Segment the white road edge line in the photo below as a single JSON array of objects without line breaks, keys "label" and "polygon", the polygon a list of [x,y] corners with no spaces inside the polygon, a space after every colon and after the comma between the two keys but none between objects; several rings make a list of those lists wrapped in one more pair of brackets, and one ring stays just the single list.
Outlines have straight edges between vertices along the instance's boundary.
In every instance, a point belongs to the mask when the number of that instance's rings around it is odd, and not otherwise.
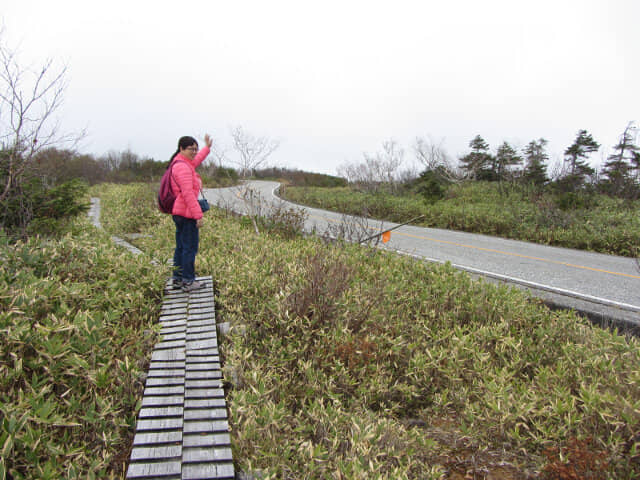
[{"label": "white road edge line", "polygon": [[[577,299],[625,310],[640,313],[640,306],[618,302],[573,291],[550,286],[518,278],[465,266],[451,263],[454,268],[472,273],[526,286],[532,288],[571,297]],[[444,264],[448,262],[437,259],[422,256],[396,249],[386,249],[394,252],[430,262],[435,263]]]}]

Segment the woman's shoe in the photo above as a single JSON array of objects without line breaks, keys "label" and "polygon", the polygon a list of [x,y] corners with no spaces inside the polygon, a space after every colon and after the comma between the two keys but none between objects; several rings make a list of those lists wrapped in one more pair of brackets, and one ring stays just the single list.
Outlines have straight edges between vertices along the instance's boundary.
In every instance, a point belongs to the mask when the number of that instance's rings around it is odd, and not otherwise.
[{"label": "woman's shoe", "polygon": [[182,288],[183,283],[181,279],[170,278],[165,286],[165,292],[170,292],[176,290],[178,290]]},{"label": "woman's shoe", "polygon": [[201,289],[205,287],[207,283],[203,282],[200,282],[196,280],[193,281],[189,283],[187,283],[183,282],[182,286],[182,290],[185,292],[189,292]]}]

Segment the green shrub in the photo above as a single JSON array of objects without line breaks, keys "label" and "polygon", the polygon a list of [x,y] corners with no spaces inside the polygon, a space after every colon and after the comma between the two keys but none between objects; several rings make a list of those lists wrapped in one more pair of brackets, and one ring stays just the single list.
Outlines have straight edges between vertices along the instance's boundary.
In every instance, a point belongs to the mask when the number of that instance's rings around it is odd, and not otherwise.
[{"label": "green shrub", "polygon": [[448,182],[444,181],[435,171],[427,170],[421,174],[417,182],[417,192],[421,194],[427,204],[432,204],[441,199],[444,198],[447,188]]},{"label": "green shrub", "polygon": [[555,201],[558,208],[565,211],[572,210],[581,210],[593,208],[595,205],[595,195],[584,192],[566,192],[557,194]]},{"label": "green shrub", "polygon": [[76,179],[63,183],[54,187],[47,187],[39,177],[28,177],[27,179],[12,187],[8,198],[3,202],[0,217],[0,226],[10,235],[15,238],[36,234],[61,235],[67,230],[68,220],[87,211],[89,207],[87,195],[88,185],[83,181]]}]

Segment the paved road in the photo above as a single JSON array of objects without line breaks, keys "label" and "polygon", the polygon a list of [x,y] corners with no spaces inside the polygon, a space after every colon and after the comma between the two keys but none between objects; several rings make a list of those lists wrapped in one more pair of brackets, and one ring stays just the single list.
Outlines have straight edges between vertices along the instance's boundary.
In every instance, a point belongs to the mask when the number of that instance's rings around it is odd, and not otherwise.
[{"label": "paved road", "polygon": [[[455,267],[496,280],[512,283],[530,289],[553,304],[574,308],[604,319],[625,321],[640,326],[640,269],[635,259],[562,248],[552,247],[488,236],[455,231],[409,226],[403,226],[393,232],[385,247],[428,260],[438,262],[451,262]],[[223,189],[209,189],[206,194],[212,203],[231,207],[245,214],[246,205],[241,199],[240,187]],[[307,228],[315,227],[318,232],[325,232],[330,225],[339,225],[345,217],[339,214],[322,210],[297,206],[308,211],[309,217]],[[274,193],[279,183],[257,181],[246,184],[253,190],[259,192],[265,203],[280,202]],[[397,225],[387,222],[369,221],[368,226],[372,234]]]}]

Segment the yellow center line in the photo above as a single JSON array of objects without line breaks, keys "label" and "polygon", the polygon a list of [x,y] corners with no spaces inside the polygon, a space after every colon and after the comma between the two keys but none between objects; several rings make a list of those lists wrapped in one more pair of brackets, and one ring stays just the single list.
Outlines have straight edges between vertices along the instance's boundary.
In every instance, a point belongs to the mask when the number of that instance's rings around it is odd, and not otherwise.
[{"label": "yellow center line", "polygon": [[[640,279],[640,276],[601,269],[542,258],[515,253],[463,244],[451,241],[443,240],[411,234],[395,230],[393,234],[424,240],[466,248],[500,254],[507,256],[517,257],[532,260],[586,270],[636,279]],[[334,223],[340,223],[340,221],[318,217],[313,217]],[[372,230],[384,231],[382,229],[375,227],[366,227]]]}]

